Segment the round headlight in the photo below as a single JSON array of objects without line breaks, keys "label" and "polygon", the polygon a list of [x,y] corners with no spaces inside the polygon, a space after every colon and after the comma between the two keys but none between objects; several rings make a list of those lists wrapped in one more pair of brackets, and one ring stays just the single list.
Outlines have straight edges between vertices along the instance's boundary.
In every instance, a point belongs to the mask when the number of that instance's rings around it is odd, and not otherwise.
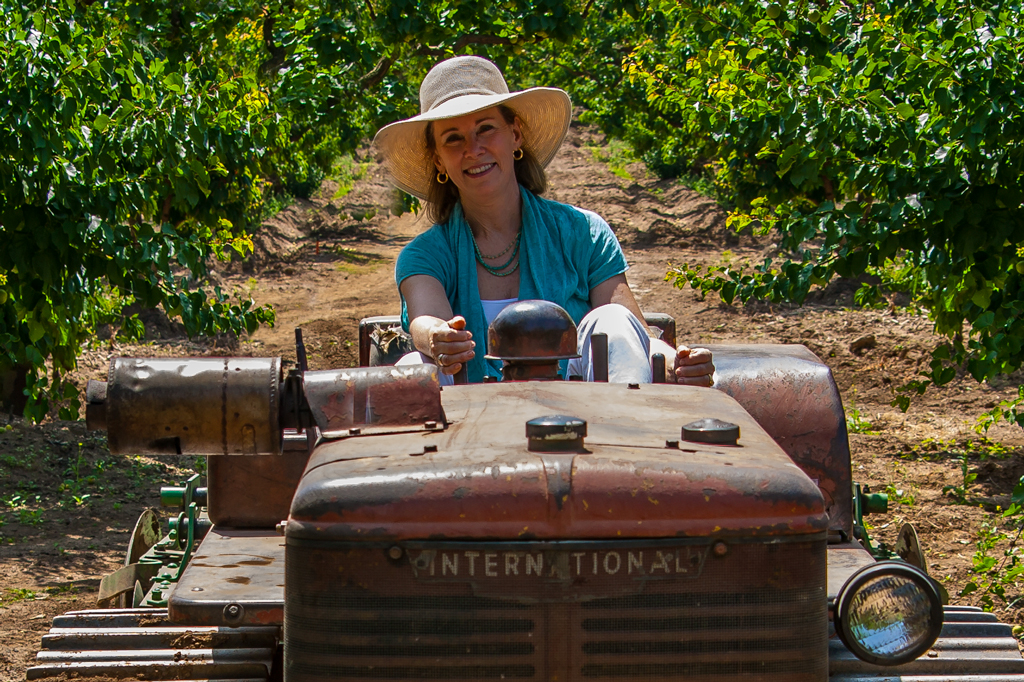
[{"label": "round headlight", "polygon": [[847,648],[859,658],[875,665],[899,665],[915,659],[927,651],[939,636],[943,622],[943,610],[940,596],[931,578],[917,568],[905,563],[888,561],[873,564],[855,573],[841,589],[835,602],[834,621],[836,632]]}]

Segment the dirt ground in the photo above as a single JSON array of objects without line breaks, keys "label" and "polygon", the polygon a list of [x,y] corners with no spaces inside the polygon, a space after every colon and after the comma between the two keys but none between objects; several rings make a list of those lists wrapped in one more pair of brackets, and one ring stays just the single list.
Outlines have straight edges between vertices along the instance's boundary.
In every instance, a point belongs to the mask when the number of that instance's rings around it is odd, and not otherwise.
[{"label": "dirt ground", "polygon": [[[610,156],[603,140],[588,129],[572,127],[569,139],[549,168],[550,197],[599,212],[608,220],[623,244],[631,267],[627,277],[642,307],[675,315],[680,343],[803,343],[831,366],[847,408],[856,479],[891,497],[889,515],[867,517],[874,537],[891,543],[906,520],[916,525],[933,576],[944,583],[956,603],[982,605],[982,592],[956,597],[975,576],[971,571],[979,544],[1000,559],[1017,530],[1000,519],[1014,485],[1024,473],[1024,433],[999,425],[983,437],[971,429],[978,415],[1015,394],[1024,377],[1014,376],[979,385],[967,376],[923,395],[905,415],[889,405],[893,389],[927,367],[928,354],[936,342],[928,318],[905,309],[865,310],[852,306],[857,283],[841,280],[814,294],[805,306],[726,305],[714,296],[674,287],[664,279],[670,265],[757,261],[774,248],[769,239],[731,234],[716,203],[679,184],[652,178],[638,162],[613,168],[598,159]],[[204,461],[186,458],[115,457],[106,452],[104,436],[85,432],[84,422],[52,422],[36,427],[2,416],[0,436],[0,680],[22,680],[53,615],[93,605],[100,577],[122,564],[128,536],[141,511],[159,503],[158,486],[182,481]],[[342,197],[336,182],[328,181],[313,201],[298,201],[270,220],[257,238],[257,254],[246,263],[218,264],[210,279],[224,289],[275,306],[278,323],[245,339],[186,340],[179,327],[157,314],[146,314],[147,344],[127,345],[101,338],[81,356],[76,381],[104,377],[111,356],[277,355],[294,364],[294,328],[302,327],[313,369],[357,365],[357,322],[364,316],[398,313],[399,303],[392,277],[394,259],[404,244],[427,225],[423,216],[393,214],[394,197],[374,159],[365,158],[363,177]],[[994,610],[1002,620],[1024,625],[1022,611],[995,597]],[[1006,596],[1020,598],[1019,586],[1008,585]]]}]

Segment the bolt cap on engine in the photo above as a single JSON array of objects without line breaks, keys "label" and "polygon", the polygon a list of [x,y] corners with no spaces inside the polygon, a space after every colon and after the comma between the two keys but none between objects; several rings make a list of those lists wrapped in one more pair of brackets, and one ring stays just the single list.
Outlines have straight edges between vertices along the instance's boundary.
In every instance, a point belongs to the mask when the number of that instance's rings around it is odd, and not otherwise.
[{"label": "bolt cap on engine", "polygon": [[583,446],[583,440],[587,434],[587,422],[581,418],[563,415],[552,415],[532,419],[526,422],[526,433],[528,440],[528,450],[539,452],[560,452],[581,450]]},{"label": "bolt cap on engine", "polygon": [[682,438],[687,441],[707,444],[730,445],[736,445],[740,435],[740,430],[738,425],[713,418],[704,418],[687,424],[682,427]]}]

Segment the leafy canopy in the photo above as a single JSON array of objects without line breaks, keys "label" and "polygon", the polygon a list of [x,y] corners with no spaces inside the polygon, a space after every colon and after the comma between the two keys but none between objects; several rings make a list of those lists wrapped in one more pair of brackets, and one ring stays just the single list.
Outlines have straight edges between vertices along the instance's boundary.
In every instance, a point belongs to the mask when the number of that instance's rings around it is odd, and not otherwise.
[{"label": "leafy canopy", "polygon": [[504,65],[529,43],[545,39],[567,40],[581,26],[586,13],[580,3],[564,0],[525,0],[499,3],[399,0],[358,3],[302,0],[224,3],[218,0],[130,0],[118,3],[65,0],[0,1],[0,244],[0,376],[14,368],[28,371],[29,417],[42,419],[53,401],[63,402],[63,417],[78,414],[77,388],[63,379],[99,324],[117,323],[125,337],[138,338],[144,329],[136,316],[125,315],[127,305],[162,306],[169,316],[180,316],[189,335],[248,332],[274,319],[272,310],[230,299],[219,289],[204,284],[211,259],[250,252],[267,192],[285,191],[307,197],[342,155],[356,150],[380,125],[416,112],[418,82],[437,59],[468,51],[483,52]]},{"label": "leafy canopy", "polygon": [[[240,1],[229,7],[216,0],[97,2],[0,0],[0,241],[0,368],[30,367],[33,417],[44,414],[48,400],[76,394],[61,378],[98,324],[116,320],[128,337],[142,332],[138,320],[124,315],[126,304],[160,305],[194,334],[249,331],[273,319],[272,312],[203,285],[210,259],[248,250],[268,191],[309,195],[340,156],[354,151],[381,125],[417,112],[417,83],[440,58],[467,53],[487,55],[503,68],[512,88],[535,84],[564,86],[605,131],[628,140],[651,167],[667,177],[711,167],[720,194],[736,207],[729,223],[777,233],[783,255],[752,270],[682,268],[672,273],[677,283],[720,292],[725,300],[760,298],[800,302],[812,285],[874,269],[888,275],[887,286],[911,291],[934,317],[937,331],[953,340],[935,351],[928,380],[907,387],[910,391],[949,380],[961,362],[980,380],[1018,368],[1024,359],[1022,190],[1021,7],[1016,3],[849,1],[823,6],[811,3],[583,0],[371,0],[357,5],[336,0]],[[48,381],[42,372],[48,359],[54,370]],[[860,300],[879,294],[868,287]]]},{"label": "leafy canopy", "polygon": [[[895,289],[912,290],[934,319],[936,331],[952,339],[935,350],[927,379],[903,388],[912,392],[950,381],[960,363],[979,381],[1018,369],[1024,361],[1024,224],[1022,180],[1024,156],[1024,63],[1021,59],[1024,18],[1019,2],[962,4],[941,0],[906,3],[893,0],[846,1],[825,7],[812,3],[716,3],[705,0],[683,0],[660,5],[671,26],[667,42],[641,42],[626,62],[631,80],[644,86],[652,117],[670,117],[680,123],[674,136],[694,140],[692,155],[716,161],[717,181],[741,207],[728,218],[733,227],[776,231],[783,255],[748,272],[731,268],[681,268],[673,273],[677,283],[720,292],[725,301],[758,299],[801,302],[812,285],[873,270],[905,273],[886,282]],[[870,289],[861,293],[862,301],[878,293]]]}]

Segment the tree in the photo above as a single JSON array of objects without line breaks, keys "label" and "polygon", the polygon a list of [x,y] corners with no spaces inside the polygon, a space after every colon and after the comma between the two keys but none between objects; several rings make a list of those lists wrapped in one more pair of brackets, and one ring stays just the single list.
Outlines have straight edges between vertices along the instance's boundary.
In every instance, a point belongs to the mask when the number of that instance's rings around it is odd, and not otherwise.
[{"label": "tree", "polygon": [[120,3],[67,0],[0,1],[0,244],[0,376],[15,367],[27,371],[29,400],[25,415],[41,420],[54,401],[63,402],[62,417],[78,415],[78,389],[65,380],[83,344],[101,323],[116,323],[127,338],[141,335],[141,322],[123,312],[128,303],[162,307],[170,317],[180,317],[189,335],[250,332],[273,319],[273,312],[244,300],[233,302],[217,288],[204,285],[210,259],[251,251],[249,236],[259,225],[264,195],[278,190],[308,196],[341,155],[355,151],[380,125],[417,113],[417,83],[437,59],[473,50],[505,64],[527,45],[549,39],[567,41],[581,28],[586,11],[576,0],[524,0],[496,3],[473,0],[370,0],[358,4],[333,0],[242,0],[229,6],[218,0],[130,0]]},{"label": "tree", "polygon": [[[1021,59],[1024,21],[1019,2],[962,4],[939,0],[909,3],[886,0],[850,0],[825,6],[810,2],[773,3],[686,0],[659,5],[672,25],[668,42],[641,44],[626,65],[633,81],[644,85],[652,112],[680,120],[675,136],[692,138],[696,154],[715,161],[718,182],[740,206],[728,217],[731,226],[775,233],[784,256],[767,260],[753,270],[682,268],[674,273],[677,283],[720,292],[725,301],[759,299],[800,303],[812,285],[825,285],[833,277],[876,272],[890,290],[910,292],[930,312],[937,332],[950,340],[935,349],[927,379],[906,385],[895,401],[906,408],[909,394],[951,380],[961,364],[979,381],[1018,369],[1024,361],[1024,190],[1024,64]],[[878,287],[865,286],[857,295],[864,303],[879,295]]]},{"label": "tree", "polygon": [[[74,366],[79,347],[103,318],[119,316],[124,303],[136,300],[149,307],[160,303],[171,315],[180,315],[190,334],[251,330],[273,314],[246,301],[231,305],[221,291],[192,290],[187,278],[203,276],[208,256],[247,248],[242,217],[259,198],[258,172],[261,136],[273,130],[255,79],[186,60],[176,64],[129,37],[128,26],[97,8],[84,10],[68,1],[34,7],[6,2],[0,15],[0,70],[5,75],[0,83],[0,260],[0,369],[27,365],[32,399],[25,413],[39,420],[53,399],[70,399],[63,415],[77,414],[76,390],[62,378]],[[142,327],[136,318],[123,321],[122,330],[137,337]],[[52,377],[46,381],[43,362],[52,358]]]}]

